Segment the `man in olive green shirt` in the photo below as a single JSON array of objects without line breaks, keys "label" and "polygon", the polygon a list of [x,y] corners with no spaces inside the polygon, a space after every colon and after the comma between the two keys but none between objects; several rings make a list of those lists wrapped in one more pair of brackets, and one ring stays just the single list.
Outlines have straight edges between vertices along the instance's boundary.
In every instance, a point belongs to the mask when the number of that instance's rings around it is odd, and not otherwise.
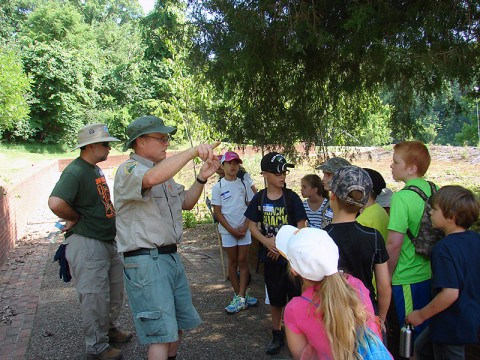
[{"label": "man in olive green shirt", "polygon": [[109,135],[107,127],[103,124],[90,124],[79,130],[78,146],[81,150],[80,155],[66,167],[52,192],[48,202],[50,209],[58,216],[66,221],[63,230],[68,243],[66,255],[76,286],[80,302],[86,345],[87,359],[119,359],[123,356],[121,350],[110,347],[109,342],[121,343],[130,340],[133,336],[131,332],[123,332],[117,329],[115,322],[121,309],[123,301],[123,267],[115,244],[116,226],[116,211],[110,199],[110,192],[103,172],[96,164],[107,159],[110,148],[109,142],[119,140]]}]

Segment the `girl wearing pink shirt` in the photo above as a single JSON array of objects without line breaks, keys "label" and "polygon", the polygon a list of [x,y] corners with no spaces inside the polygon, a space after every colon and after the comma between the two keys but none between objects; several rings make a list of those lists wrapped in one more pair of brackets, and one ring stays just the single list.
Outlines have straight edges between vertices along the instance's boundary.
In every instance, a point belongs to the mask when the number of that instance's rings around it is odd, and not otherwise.
[{"label": "girl wearing pink shirt", "polygon": [[293,359],[351,360],[363,358],[362,348],[367,338],[369,343],[374,343],[374,359],[392,359],[379,337],[380,327],[375,318],[368,290],[360,280],[350,275],[338,272],[338,247],[324,230],[312,228],[299,229],[285,224],[276,235],[276,246],[280,253],[289,260],[292,273],[301,277],[303,282],[303,296],[293,298],[286,306],[284,317],[288,345]]}]

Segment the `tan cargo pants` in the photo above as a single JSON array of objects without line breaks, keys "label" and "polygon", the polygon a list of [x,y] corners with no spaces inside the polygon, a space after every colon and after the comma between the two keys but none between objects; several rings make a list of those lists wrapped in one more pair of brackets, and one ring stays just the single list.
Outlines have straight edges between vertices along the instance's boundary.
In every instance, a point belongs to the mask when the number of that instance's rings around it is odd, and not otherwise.
[{"label": "tan cargo pants", "polygon": [[108,347],[108,330],[114,327],[122,306],[124,293],[123,276],[123,264],[118,254],[115,241],[102,241],[75,234],[67,239],[68,245],[66,251],[66,257],[70,267],[71,274],[75,281],[81,309],[87,354],[99,354]]}]

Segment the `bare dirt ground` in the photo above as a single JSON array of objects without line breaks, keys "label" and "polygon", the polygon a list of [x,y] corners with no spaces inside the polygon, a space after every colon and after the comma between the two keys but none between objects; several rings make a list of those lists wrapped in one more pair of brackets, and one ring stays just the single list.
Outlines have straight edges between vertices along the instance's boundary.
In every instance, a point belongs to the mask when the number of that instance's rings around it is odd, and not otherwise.
[{"label": "bare dirt ground", "polygon": [[[462,184],[467,187],[480,190],[478,179],[480,172],[480,148],[472,147],[432,146],[428,147],[431,155],[431,164],[426,177],[439,185],[454,184]],[[380,172],[384,177],[388,186],[395,190],[401,188],[401,184],[396,183],[391,176],[390,166],[393,152],[392,147],[364,147],[329,150],[328,157],[337,156],[344,157],[354,165],[372,168]],[[322,162],[322,158],[316,154],[310,153],[308,159],[302,158],[297,163],[296,167],[292,170],[287,178],[288,186],[294,189],[299,188],[300,178],[309,173],[318,173],[321,177],[321,171],[316,171],[315,167]],[[259,188],[263,187],[263,180],[260,174],[260,161],[261,157],[260,150],[248,149],[236,149],[242,159],[247,170],[251,174]],[[183,170],[178,179],[185,184],[189,184],[192,168]],[[210,180],[208,184],[213,183],[217,180]],[[303,151],[298,149],[301,156]],[[207,192],[211,188],[207,186]],[[288,156],[287,160],[292,161]]]},{"label": "bare dirt ground", "polygon": [[[479,187],[478,178],[480,174],[480,149],[476,147],[460,147],[438,146],[430,146],[429,149],[431,156],[431,165],[427,172],[426,177],[441,186],[449,184],[462,184],[468,187]],[[384,176],[388,187],[396,190],[400,189],[403,185],[394,181],[391,175],[390,165],[392,161],[393,150],[389,148],[359,148],[348,153],[336,152],[335,155],[347,158],[352,164],[363,167],[368,167],[377,170]]]}]

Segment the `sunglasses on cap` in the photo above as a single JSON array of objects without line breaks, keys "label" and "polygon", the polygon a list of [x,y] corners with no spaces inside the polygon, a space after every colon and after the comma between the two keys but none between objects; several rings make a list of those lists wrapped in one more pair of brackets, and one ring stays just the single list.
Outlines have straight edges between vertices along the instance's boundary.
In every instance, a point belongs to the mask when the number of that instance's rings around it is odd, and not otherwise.
[{"label": "sunglasses on cap", "polygon": [[285,170],[282,172],[266,171],[267,172],[275,175],[276,176],[280,176],[285,175],[285,176],[289,174],[290,172],[289,170]]}]

